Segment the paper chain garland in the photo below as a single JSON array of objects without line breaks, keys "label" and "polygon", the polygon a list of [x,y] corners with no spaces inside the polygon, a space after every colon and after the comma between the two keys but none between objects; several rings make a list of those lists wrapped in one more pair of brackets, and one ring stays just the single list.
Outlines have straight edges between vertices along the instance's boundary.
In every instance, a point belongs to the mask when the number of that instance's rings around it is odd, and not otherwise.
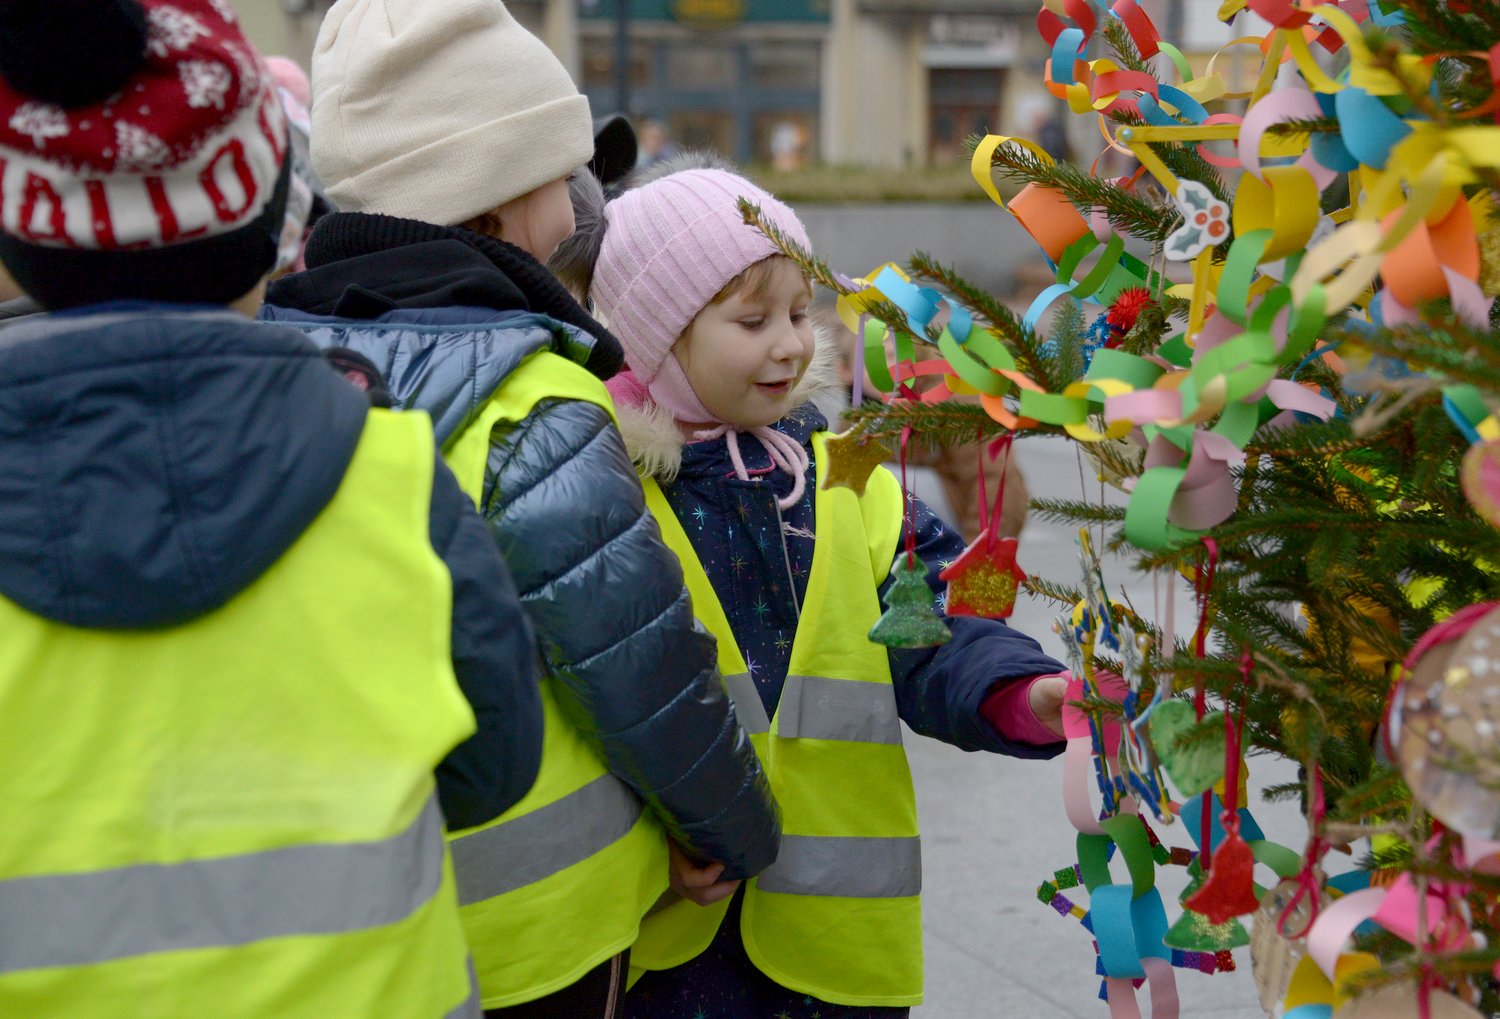
[{"label": "paper chain garland", "polygon": [[[1063,869],[1038,887],[1038,898],[1060,914],[1078,919],[1094,937],[1103,984],[1101,994],[1116,1019],[1140,1016],[1134,992],[1144,983],[1150,987],[1153,1019],[1171,1019],[1179,1013],[1174,967],[1212,973],[1236,968],[1228,946],[1205,952],[1170,946],[1165,940],[1179,928],[1170,927],[1162,897],[1155,886],[1156,868],[1167,863],[1195,867],[1201,853],[1164,846],[1139,812],[1145,808],[1169,825],[1179,812],[1195,842],[1203,831],[1210,832],[1210,852],[1225,836],[1216,799],[1209,798],[1214,820],[1205,828],[1200,798],[1180,805],[1169,802],[1152,747],[1140,732],[1171,694],[1165,681],[1142,710],[1139,694],[1147,672],[1145,649],[1137,640],[1126,609],[1108,600],[1100,564],[1085,530],[1080,533],[1080,562],[1086,598],[1057,624],[1073,674],[1063,715],[1067,747],[1064,754],[1064,807],[1078,834],[1078,865]],[[1296,852],[1265,840],[1249,810],[1238,810],[1239,826],[1258,860],[1282,878],[1297,873],[1300,861]],[[1124,677],[1096,671],[1093,664],[1096,645],[1121,655]],[[1106,719],[1078,705],[1094,700],[1118,705],[1123,719]],[[1081,884],[1090,896],[1086,910],[1060,893]],[[1116,855],[1124,861],[1129,881],[1116,883],[1108,866]],[[1090,784],[1099,790],[1103,807],[1097,815],[1090,801]]]},{"label": "paper chain garland", "polygon": [[[1487,329],[1489,298],[1480,290],[1477,232],[1488,226],[1489,192],[1465,200],[1460,189],[1500,163],[1500,126],[1479,119],[1500,110],[1500,89],[1480,107],[1448,114],[1424,102],[1438,57],[1400,56],[1384,64],[1365,42],[1363,24],[1392,25],[1399,19],[1365,0],[1302,7],[1287,0],[1228,0],[1219,10],[1225,20],[1247,7],[1273,25],[1269,35],[1233,38],[1196,78],[1182,53],[1162,38],[1135,0],[1046,0],[1037,27],[1051,48],[1045,85],[1076,113],[1096,116],[1109,147],[1133,155],[1178,205],[1184,223],[1166,242],[1165,257],[1192,260],[1192,281],[1165,290],[1190,302],[1187,329],[1148,358],[1100,348],[1082,378],[1053,394],[1021,370],[1002,342],[962,307],[885,265],[838,302],[841,316],[863,340],[866,367],[877,389],[888,394],[918,376],[941,376],[919,399],[934,404],[956,393],[977,395],[989,415],[1007,430],[1054,424],[1084,443],[1135,437],[1148,447],[1144,470],[1132,487],[1125,536],[1139,548],[1157,550],[1185,546],[1232,514],[1236,500],[1230,471],[1257,430],[1305,415],[1326,421],[1335,408],[1327,396],[1278,374],[1330,350],[1315,347],[1323,324],[1334,314],[1356,310],[1378,325],[1414,321],[1419,304],[1446,297],[1466,323]],[[1057,282],[1038,295],[1023,320],[1031,328],[1060,296],[1106,305],[1128,287],[1163,288],[1165,279],[1130,253],[1099,208],[1084,216],[1058,192],[1031,183],[1007,204],[992,181],[991,160],[1001,146],[1018,146],[1046,164],[1052,158],[1024,138],[990,135],[974,149],[974,178],[995,203],[1015,215],[1056,269]],[[1180,78],[1176,86],[1083,53],[1108,18],[1121,21],[1142,57],[1165,56]],[[1200,183],[1180,180],[1153,149],[1159,143],[1192,143],[1211,164],[1245,171],[1233,199],[1220,199]],[[900,307],[912,330],[940,325],[938,357],[918,362],[910,334],[895,331],[896,373],[886,357],[887,324],[868,316],[879,298]],[[1456,386],[1449,393],[1450,414],[1471,437],[1500,438],[1500,426],[1473,393]],[[1234,47],[1255,47],[1263,56],[1254,89],[1233,92],[1216,65]],[[1347,174],[1352,204],[1328,216],[1320,214],[1321,192]],[[1310,118],[1336,118],[1337,133],[1273,134],[1277,124]],[[1336,79],[1321,70],[1313,49],[1349,52],[1349,69]],[[1106,113],[1137,113],[1145,124],[1111,129]],[[1244,115],[1210,111],[1215,103],[1249,100]],[[1464,55],[1481,58],[1500,83],[1499,51]],[[1276,84],[1284,63],[1297,69],[1300,85]],[[1141,174],[1112,182],[1128,191]]]}]

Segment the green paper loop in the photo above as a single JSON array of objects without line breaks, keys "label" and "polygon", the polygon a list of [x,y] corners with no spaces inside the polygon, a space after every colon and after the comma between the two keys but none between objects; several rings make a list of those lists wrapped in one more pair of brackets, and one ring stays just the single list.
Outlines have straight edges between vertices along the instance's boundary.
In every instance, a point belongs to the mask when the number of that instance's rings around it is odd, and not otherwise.
[{"label": "green paper loop", "polygon": [[1085,889],[1091,893],[1098,888],[1112,883],[1108,865],[1111,840],[1107,835],[1086,834],[1080,833],[1076,841],[1080,876]]},{"label": "green paper loop", "polygon": [[1130,542],[1140,548],[1151,551],[1168,551],[1191,543],[1197,539],[1197,533],[1171,524],[1167,518],[1167,512],[1186,473],[1184,467],[1155,467],[1144,472],[1138,480],[1126,510],[1125,535]]},{"label": "green paper loop", "polygon": [[1096,351],[1088,372],[1084,376],[1085,381],[1108,380],[1121,380],[1136,389],[1148,389],[1164,374],[1161,367],[1146,359],[1117,349],[1103,348]]},{"label": "green paper loop", "polygon": [[1301,869],[1302,861],[1299,853],[1283,845],[1267,840],[1254,840],[1247,843],[1252,850],[1252,854],[1257,862],[1266,866],[1282,879],[1295,878]]},{"label": "green paper loop", "polygon": [[938,348],[952,370],[963,381],[987,396],[1002,397],[1009,387],[1009,381],[975,359],[965,348],[961,347],[948,329],[944,328],[938,340]]},{"label": "green paper loop", "polygon": [[889,393],[895,389],[895,383],[889,369],[884,341],[888,328],[885,322],[876,319],[872,319],[866,322],[864,330],[864,350],[865,368],[874,388],[882,392]]},{"label": "green paper loop", "polygon": [[1220,279],[1216,301],[1219,312],[1238,324],[1244,325],[1248,313],[1249,291],[1262,256],[1273,236],[1273,232],[1267,229],[1248,232],[1238,237],[1232,245]]},{"label": "green paper loop", "polygon": [[1113,840],[1125,862],[1131,881],[1134,897],[1139,898],[1155,886],[1155,866],[1148,835],[1140,818],[1132,814],[1121,814],[1101,822],[1100,827]]},{"label": "green paper loop", "polygon": [[987,329],[975,327],[971,329],[967,338],[960,342],[960,346],[989,368],[999,371],[1014,371],[1017,367],[1013,355],[997,337]]},{"label": "green paper loop", "polygon": [[1021,416],[1032,418],[1045,423],[1057,425],[1076,424],[1086,421],[1088,414],[1087,400],[1024,389],[1020,394],[1019,411]]}]

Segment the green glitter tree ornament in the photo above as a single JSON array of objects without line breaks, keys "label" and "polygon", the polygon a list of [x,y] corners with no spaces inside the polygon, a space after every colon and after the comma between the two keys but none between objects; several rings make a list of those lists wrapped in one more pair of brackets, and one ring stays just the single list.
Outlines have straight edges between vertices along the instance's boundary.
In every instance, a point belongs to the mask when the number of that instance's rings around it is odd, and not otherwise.
[{"label": "green glitter tree ornament", "polygon": [[[1182,914],[1163,937],[1163,942],[1167,947],[1186,951],[1213,952],[1241,947],[1250,943],[1250,934],[1237,918],[1232,918],[1222,924],[1214,925],[1205,915],[1184,907]],[[1190,898],[1203,884],[1204,878],[1200,870],[1183,893],[1182,899]]]},{"label": "green glitter tree ornament", "polygon": [[934,608],[934,596],[927,583],[927,566],[920,557],[910,554],[898,557],[891,571],[892,583],[884,598],[887,609],[868,634],[870,640],[892,648],[908,649],[939,646],[951,640],[951,632]]}]

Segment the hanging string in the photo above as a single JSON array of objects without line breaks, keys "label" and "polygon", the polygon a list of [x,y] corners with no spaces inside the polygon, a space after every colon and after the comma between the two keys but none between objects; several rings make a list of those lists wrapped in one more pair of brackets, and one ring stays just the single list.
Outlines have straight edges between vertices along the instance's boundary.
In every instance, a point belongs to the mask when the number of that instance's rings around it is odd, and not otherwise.
[{"label": "hanging string", "polygon": [[1243,648],[1240,665],[1242,681],[1240,701],[1237,717],[1225,710],[1226,760],[1225,794],[1221,822],[1226,832],[1239,832],[1238,803],[1245,717],[1253,660],[1248,645]]},{"label": "hanging string", "polygon": [[[980,533],[986,536],[986,548],[991,551],[998,545],[999,537],[998,531],[1002,514],[1010,456],[1014,437],[1013,433],[1005,433],[993,441],[987,450],[981,445],[978,460],[978,488]],[[993,461],[1003,452],[1005,457],[1001,464],[1000,480],[992,507],[988,498],[984,467],[986,456]],[[981,428],[977,439],[982,443],[983,432]]]},{"label": "hanging string", "polygon": [[904,504],[903,517],[903,525],[905,530],[907,561],[908,568],[914,567],[916,560],[916,545],[914,513],[915,498],[908,484],[907,459],[909,442],[912,434],[912,427],[907,425],[902,428],[899,449],[899,463]]},{"label": "hanging string", "polygon": [[[1310,835],[1304,854],[1303,864],[1296,878],[1297,890],[1284,908],[1277,922],[1277,933],[1294,941],[1306,936],[1318,919],[1321,906],[1320,883],[1317,878],[1316,866],[1331,846],[1322,836],[1322,827],[1326,814],[1326,803],[1320,764],[1313,764],[1310,778],[1309,827]],[[1306,924],[1295,934],[1287,932],[1288,921],[1304,899],[1308,902],[1308,918]]]},{"label": "hanging string", "polygon": [[[1209,615],[1209,599],[1218,560],[1218,545],[1211,537],[1202,539],[1206,553],[1197,562],[1195,581],[1199,617],[1194,639],[1194,653],[1200,661],[1205,658]],[[1212,790],[1203,792],[1200,840],[1200,859],[1205,871],[1210,866],[1212,829]],[[1203,675],[1200,671],[1196,677],[1195,696],[1194,700],[1196,717],[1201,722],[1206,712],[1206,687]]]},{"label": "hanging string", "polygon": [[858,328],[855,334],[855,344],[851,364],[852,385],[851,402],[852,408],[857,409],[862,405],[864,398],[863,392],[865,373],[863,345],[866,325],[869,318],[868,314],[860,314],[858,318]]}]

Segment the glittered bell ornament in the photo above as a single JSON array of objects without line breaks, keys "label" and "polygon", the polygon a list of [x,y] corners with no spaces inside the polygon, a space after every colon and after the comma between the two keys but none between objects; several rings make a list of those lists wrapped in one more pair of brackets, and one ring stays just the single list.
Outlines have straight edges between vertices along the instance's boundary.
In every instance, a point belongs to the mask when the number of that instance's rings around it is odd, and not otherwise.
[{"label": "glittered bell ornament", "polygon": [[1454,831],[1471,838],[1500,839],[1500,702],[1500,604],[1486,603],[1465,608],[1431,629],[1414,647],[1405,664],[1402,680],[1392,693],[1386,729],[1389,751],[1417,802]]},{"label": "glittered bell ornament", "polygon": [[1185,908],[1201,914],[1212,924],[1225,924],[1234,917],[1252,913],[1259,907],[1252,876],[1255,861],[1251,849],[1238,832],[1237,823],[1231,831],[1226,823],[1226,836],[1214,853],[1209,870],[1200,888],[1181,902]]},{"label": "glittered bell ornament", "polygon": [[947,614],[999,619],[1009,617],[1014,609],[1018,586],[1028,578],[1016,562],[1017,540],[1011,537],[996,538],[991,527],[983,533],[952,563],[939,574],[939,578],[948,584],[946,606]]},{"label": "glittered bell ornament", "polygon": [[[1250,935],[1244,926],[1233,917],[1223,923],[1216,924],[1202,914],[1190,909],[1184,909],[1183,913],[1162,938],[1167,947],[1186,951],[1213,952],[1241,947],[1250,943]],[[1199,891],[1206,880],[1201,874],[1190,883],[1184,894],[1184,898],[1190,898]]]},{"label": "glittered bell ornament", "polygon": [[952,634],[935,610],[933,595],[927,583],[927,567],[921,558],[913,554],[899,555],[891,571],[892,583],[884,598],[887,609],[869,633],[869,640],[894,648],[908,649],[943,645],[951,640]]}]

